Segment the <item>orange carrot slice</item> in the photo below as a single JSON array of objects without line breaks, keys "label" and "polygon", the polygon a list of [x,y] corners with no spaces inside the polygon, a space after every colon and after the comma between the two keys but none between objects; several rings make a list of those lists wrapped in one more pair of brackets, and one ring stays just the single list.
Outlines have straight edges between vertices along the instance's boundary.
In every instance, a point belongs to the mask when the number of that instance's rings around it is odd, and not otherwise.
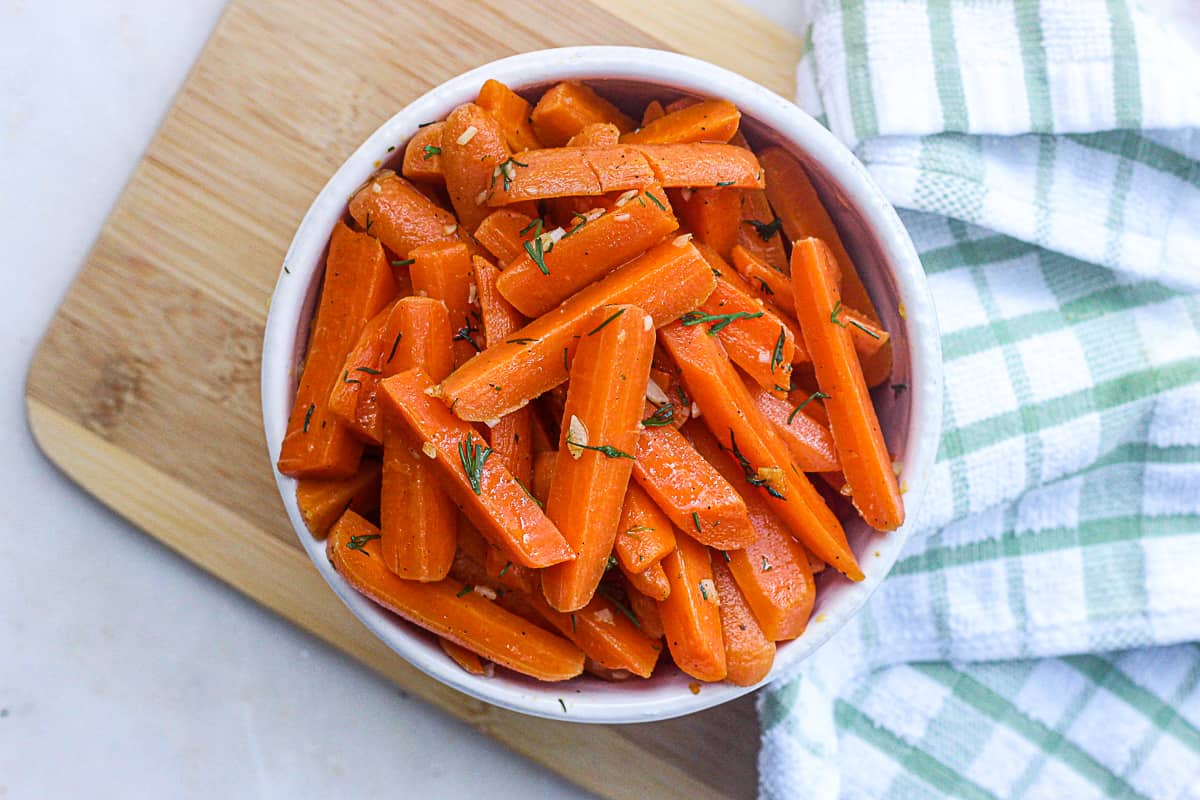
[{"label": "orange carrot slice", "polygon": [[531,115],[531,122],[540,141],[547,146],[561,146],[588,125],[594,123],[613,123],[623,132],[634,129],[634,121],[586,85],[574,82],[563,82],[546,91],[539,100]]},{"label": "orange carrot slice", "polygon": [[502,666],[543,681],[566,680],[581,674],[584,654],[571,643],[522,619],[453,580],[425,583],[404,580],[387,571],[380,554],[377,528],[350,510],[331,530],[327,544],[327,552],[334,567],[357,591],[409,621]]},{"label": "orange carrot slice", "polygon": [[592,123],[586,126],[568,140],[566,147],[612,147],[618,145],[621,135],[621,130],[611,123],[604,122],[600,123]]},{"label": "orange carrot slice", "polygon": [[460,418],[472,421],[496,420],[565,381],[578,336],[588,334],[588,318],[595,309],[605,305],[635,304],[651,315],[658,327],[695,308],[712,290],[715,281],[709,267],[692,245],[669,242],[656,246],[598,282],[578,292],[555,309],[529,323],[502,344],[490,348],[456,370],[439,386],[438,395]]},{"label": "orange carrot slice", "polygon": [[645,491],[635,483],[631,483],[627,488],[617,533],[614,552],[627,575],[641,573],[673,551],[675,546],[675,535],[672,524]]},{"label": "orange carrot slice", "polygon": [[622,565],[619,565],[629,584],[636,592],[660,602],[669,596],[671,588],[661,561],[652,564],[641,572],[636,573],[630,572]]},{"label": "orange carrot slice", "polygon": [[468,103],[457,108],[447,116],[442,133],[441,158],[446,188],[460,224],[469,232],[473,233],[479,224],[490,212],[484,201],[511,155],[504,133],[496,119],[479,105]]},{"label": "orange carrot slice", "polygon": [[408,259],[410,250],[420,245],[440,241],[452,241],[456,239],[457,221],[453,215],[438,206],[407,181],[388,170],[382,170],[353,196],[349,204],[350,215],[367,233],[377,238],[401,259]]},{"label": "orange carrot slice", "polygon": [[878,530],[894,530],[904,522],[904,510],[896,476],[845,320],[837,286],[832,283],[825,261],[835,257],[821,240],[809,238],[794,243],[792,261],[792,279],[797,297],[806,299],[798,305],[798,317],[814,366],[820,390],[826,395],[825,407],[842,469],[849,487],[851,502],[870,526]]},{"label": "orange carrot slice", "polygon": [[595,196],[610,192],[644,188],[655,182],[655,174],[646,159],[636,147],[618,146],[614,147],[568,147],[543,149],[520,154],[509,161],[488,191],[485,201],[492,206],[506,205],[521,201],[573,196]]},{"label": "orange carrot slice", "polygon": [[582,650],[586,655],[608,669],[616,670],[623,669],[645,678],[650,676],[661,652],[661,645],[644,634],[640,629],[640,623],[623,603],[618,607],[615,596],[606,592],[595,596],[584,608],[568,613],[559,612],[552,608],[541,595],[535,593],[531,598],[532,604],[549,624]]},{"label": "orange carrot slice", "polygon": [[502,265],[506,265],[525,252],[523,244],[533,236],[532,218],[511,208],[501,208],[495,210],[482,221],[475,232],[475,239]]},{"label": "orange carrot slice", "polygon": [[677,537],[677,549],[662,561],[671,587],[667,599],[658,604],[668,648],[675,663],[686,674],[703,681],[718,681],[726,678],[727,670],[719,611],[720,599],[714,583],[709,549],[689,537]]},{"label": "orange carrot slice", "polygon": [[645,127],[652,122],[664,116],[665,111],[662,103],[656,99],[648,103],[645,108],[641,120],[641,127]]},{"label": "orange carrot slice", "polygon": [[627,601],[630,611],[638,621],[642,632],[657,644],[664,634],[661,617],[658,606],[658,601],[631,587],[627,592]]},{"label": "orange carrot slice", "polygon": [[554,471],[557,461],[557,450],[546,450],[535,452],[533,463],[533,472],[531,490],[536,500],[540,502],[543,506],[548,498],[554,475]]},{"label": "orange carrot slice", "polygon": [[529,120],[532,109],[531,104],[500,81],[489,79],[481,87],[477,101],[478,105],[490,113],[500,125],[509,148],[514,152],[538,149],[542,146],[539,141]]},{"label": "orange carrot slice", "polygon": [[404,177],[411,181],[426,183],[444,183],[441,155],[443,122],[435,122],[417,130],[406,146],[403,159],[401,171]]},{"label": "orange carrot slice", "polygon": [[631,146],[648,160],[658,183],[665,187],[708,187],[763,188],[763,173],[753,152],[732,145],[713,143],[691,143],[687,144],[635,145]]},{"label": "orange carrot slice", "polygon": [[793,406],[789,401],[780,399],[749,381],[745,381],[746,388],[763,418],[772,424],[775,431],[787,447],[796,468],[803,472],[834,472],[840,470],[840,466],[832,435],[829,429],[804,412],[813,401],[804,402],[804,407]]},{"label": "orange carrot slice", "polygon": [[356,472],[364,446],[329,408],[329,398],[336,381],[341,380],[341,370],[347,354],[363,326],[395,296],[395,284],[386,258],[378,241],[338,223],[333,230],[326,264],[325,277],[305,359],[305,365],[290,415],[278,462],[280,472],[298,478],[348,478]]},{"label": "orange carrot slice", "polygon": [[317,538],[323,538],[328,530],[347,507],[361,514],[371,513],[378,508],[380,497],[380,482],[381,466],[378,461],[364,459],[355,475],[346,479],[325,480],[319,479],[301,479],[297,485],[297,501],[301,515],[309,531]]},{"label": "orange carrot slice", "polygon": [[[361,400],[367,395],[373,393],[380,373],[380,361],[384,353],[387,323],[395,303],[385,307],[370,319],[362,329],[355,343],[346,356],[339,378],[333,386],[328,403],[329,410],[352,429],[358,426],[358,408]],[[367,431],[359,431],[366,436]],[[378,445],[378,438],[373,441]]]},{"label": "orange carrot slice", "polygon": [[692,232],[695,239],[711,247],[724,259],[729,259],[733,247],[737,242],[741,201],[741,190],[729,188],[700,188],[692,190],[682,189],[672,192],[675,210],[683,227]]},{"label": "orange carrot slice", "polygon": [[728,142],[739,127],[740,113],[735,105],[725,100],[707,100],[677,110],[647,124],[638,130],[625,134],[621,138],[622,143],[637,144],[672,144],[702,142]]},{"label": "orange carrot slice", "polygon": [[479,330],[472,300],[473,271],[470,251],[466,245],[459,242],[439,242],[414,248],[409,254],[413,261],[410,268],[415,294],[441,300],[446,306],[453,331],[455,367],[469,361],[481,348]]},{"label": "orange carrot slice", "polygon": [[720,558],[713,558],[712,563],[713,579],[721,602],[719,611],[727,668],[726,679],[735,685],[750,686],[764,679],[773,665],[776,651],[775,643],[766,637],[754,616],[732,575],[729,566]]},{"label": "orange carrot slice", "polygon": [[418,368],[384,379],[380,384],[381,400],[405,422],[410,430],[421,442],[421,449],[443,478],[443,487],[471,522],[490,542],[513,553],[519,564],[540,568],[571,559],[575,556],[559,531],[499,460],[490,459],[490,449],[470,424],[459,419],[428,394],[436,384]]},{"label": "orange carrot slice", "polygon": [[485,665],[477,654],[446,639],[439,637],[438,641],[441,648],[456,664],[469,673],[475,675],[483,675],[486,671]]}]

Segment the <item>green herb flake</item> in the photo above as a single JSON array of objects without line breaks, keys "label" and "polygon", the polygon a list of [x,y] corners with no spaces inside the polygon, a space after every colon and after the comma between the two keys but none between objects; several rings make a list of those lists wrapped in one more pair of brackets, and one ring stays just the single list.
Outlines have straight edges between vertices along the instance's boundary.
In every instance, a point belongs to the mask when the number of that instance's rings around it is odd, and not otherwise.
[{"label": "green herb flake", "polygon": [[597,588],[596,593],[600,595],[611,603],[621,613],[629,619],[637,628],[641,629],[641,623],[637,616],[623,603],[605,586],[602,585]]},{"label": "green herb flake", "polygon": [[772,221],[765,223],[758,220],[748,219],[743,221],[754,227],[758,235],[764,242],[768,241],[780,231],[782,227],[782,220],[777,216]]},{"label": "green herb flake", "polygon": [[398,346],[402,338],[402,331],[397,333],[396,337],[391,348],[387,361],[389,364],[393,359],[397,351]]},{"label": "green herb flake", "polygon": [[695,528],[697,532],[702,532],[701,522],[699,517],[698,512],[692,512],[692,520]]},{"label": "green herb flake", "polygon": [[773,352],[770,369],[773,375],[777,366],[782,366],[783,362],[783,351],[786,340],[786,328],[781,324],[779,335]]},{"label": "green herb flake", "polygon": [[702,598],[707,601],[709,598],[708,592],[704,581],[700,581],[698,585]]},{"label": "green herb flake", "polygon": [[728,551],[721,550],[721,553],[724,558],[725,562],[727,563],[731,562],[731,557]]},{"label": "green herb flake", "polygon": [[461,598],[468,594],[472,592],[474,588],[471,584],[464,584],[462,588],[455,594],[456,598]]},{"label": "green herb flake", "polygon": [[565,443],[571,447],[598,452],[609,458],[622,458],[635,460],[635,456],[608,445],[593,446],[574,442],[568,434]]},{"label": "green herb flake", "polygon": [[663,211],[667,211],[666,205],[650,192],[648,191],[644,194]]},{"label": "green herb flake", "polygon": [[541,217],[537,217],[533,219],[519,231],[519,236],[524,236],[532,230],[535,237],[540,236],[543,231],[543,221]]},{"label": "green herb flake", "polygon": [[435,121],[431,121],[418,124],[418,128],[423,128],[435,124],[436,120]]},{"label": "green herb flake", "polygon": [[527,345],[539,341],[534,338],[517,338],[515,339],[506,340],[506,343],[521,345]]},{"label": "green herb flake", "polygon": [[562,351],[562,360],[563,366],[565,371],[569,372],[568,353],[568,348],[564,347]]},{"label": "green herb flake", "polygon": [[366,535],[351,536],[347,544],[347,549],[362,552],[366,555],[365,546],[367,542],[381,538],[381,534],[364,534]]},{"label": "green herb flake", "polygon": [[894,398],[898,398],[902,393],[908,389],[908,385],[905,383],[894,383],[896,384],[891,384],[890,388],[892,389]]},{"label": "green herb flake", "polygon": [[641,420],[642,427],[660,427],[670,425],[674,419],[674,406],[670,402],[658,408],[651,416]]},{"label": "green herb flake", "polygon": [[598,332],[606,326],[624,313],[626,309],[622,308],[617,311],[607,318],[599,325],[586,335],[590,336]]},{"label": "green herb flake", "polygon": [[432,145],[426,145],[422,148],[424,153],[423,160],[428,160],[437,155],[441,154],[442,150],[440,147]]},{"label": "green herb flake", "polygon": [[286,264],[283,267],[283,271],[287,274],[291,274],[290,270]]},{"label": "green herb flake", "polygon": [[750,462],[737,446],[735,434],[731,427],[730,432],[730,450],[743,470],[745,479],[751,485],[765,489],[769,495],[777,499],[786,500],[786,498],[765,479],[760,477]]},{"label": "green herb flake", "polygon": [[465,341],[477,352],[481,352],[483,348],[477,343],[473,336],[474,333],[479,332],[479,328],[474,326],[468,318],[465,326],[457,330],[451,338],[455,341]]},{"label": "green herb flake", "polygon": [[841,327],[846,328],[847,324],[843,321],[839,319],[839,316],[844,309],[840,301],[837,301],[831,311],[830,318],[831,323],[837,324]]},{"label": "green herb flake", "polygon": [[415,259],[411,258],[406,259],[390,261],[392,266],[397,267],[409,266],[415,263]]},{"label": "green herb flake", "polygon": [[616,557],[611,554],[607,558],[605,566],[605,572],[609,571],[617,567],[618,563]]},{"label": "green herb flake", "polygon": [[310,404],[305,414],[303,426],[303,432],[306,434],[309,430],[311,419],[315,411],[315,404]]},{"label": "green herb flake", "polygon": [[390,153],[396,150],[396,146],[392,145],[394,146],[389,146],[385,152]]},{"label": "green herb flake", "polygon": [[872,338],[877,340],[882,339],[880,335],[866,326],[854,319],[848,319],[849,323],[865,333]]},{"label": "green herb flake", "polygon": [[543,275],[549,275],[550,272],[544,261],[545,251],[542,238],[540,233],[529,241],[525,242],[523,246],[525,251],[534,262]]},{"label": "green herb flake", "polygon": [[358,379],[349,377],[349,371],[345,369],[343,376],[343,383],[348,384],[357,384],[361,385],[362,381]]},{"label": "green herb flake", "polygon": [[577,633],[577,621],[575,613],[571,613],[570,618],[571,618],[572,630],[573,633]]},{"label": "green herb flake", "polygon": [[356,367],[354,371],[360,372],[371,375],[381,375],[382,371],[381,370],[368,367]]},{"label": "green herb flake", "polygon": [[696,311],[692,311],[683,315],[679,320],[684,327],[708,323],[713,323],[708,330],[709,335],[716,335],[726,327],[735,321],[742,319],[752,319],[762,317],[765,312],[761,311],[752,313],[743,311],[714,315]]},{"label": "green herb flake", "polygon": [[498,573],[498,577],[503,577],[509,570],[513,565],[511,561],[508,561],[505,565]]},{"label": "green herb flake", "polygon": [[563,712],[563,713],[567,713],[567,708],[563,699],[562,698],[558,698],[558,702],[562,708]]},{"label": "green herb flake", "polygon": [[461,463],[470,485],[476,496],[481,495],[481,483],[484,464],[493,451],[481,443],[477,444],[473,441],[472,435],[469,431],[464,442],[460,441],[458,448]]},{"label": "green herb flake", "polygon": [[513,475],[513,478],[535,504],[540,508],[544,508],[544,503],[532,494],[528,487],[517,477]]},{"label": "green herb flake", "polygon": [[818,391],[813,393],[792,410],[787,419],[787,424],[791,425],[796,415],[807,405],[815,399],[829,399],[830,395],[821,391]]}]

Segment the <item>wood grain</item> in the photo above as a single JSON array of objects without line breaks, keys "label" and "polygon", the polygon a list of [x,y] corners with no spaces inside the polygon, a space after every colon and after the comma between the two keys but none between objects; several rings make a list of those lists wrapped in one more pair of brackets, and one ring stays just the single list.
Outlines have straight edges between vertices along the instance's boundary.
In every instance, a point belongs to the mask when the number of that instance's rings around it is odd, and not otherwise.
[{"label": "wood grain", "polygon": [[[745,797],[754,794],[757,725],[750,697],[682,720],[638,726],[582,726],[527,717],[479,703],[423,676],[379,642],[339,603],[300,550],[279,502],[265,450],[259,407],[259,357],[267,304],[288,242],[306,208],[332,171],[373,129],[414,97],[457,73],[510,53],[569,44],[623,44],[672,48],[728,66],[787,94],[799,41],[726,0],[697,4],[676,0],[648,4],[625,0],[575,3],[570,14],[545,15],[543,4],[520,0],[472,2],[470,14],[432,14],[419,2],[288,3],[283,0],[233,0],[202,53],[42,341],[28,376],[29,425],[45,453],[89,492],[193,562],[412,692],[601,797]],[[741,31],[716,43],[708,31]]]}]

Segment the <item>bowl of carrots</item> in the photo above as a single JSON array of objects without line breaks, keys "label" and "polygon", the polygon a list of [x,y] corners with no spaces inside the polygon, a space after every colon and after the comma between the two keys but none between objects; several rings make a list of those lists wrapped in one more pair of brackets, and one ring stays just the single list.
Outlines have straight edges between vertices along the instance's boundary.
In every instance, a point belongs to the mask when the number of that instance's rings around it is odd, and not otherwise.
[{"label": "bowl of carrots", "polygon": [[898,218],[858,161],[821,126],[783,98],[732,72],[677,54],[635,48],[577,47],[518,55],[488,64],[438,86],[390,118],[338,170],[307,212],[285,259],[266,324],[262,376],[264,425],[281,497],[301,543],[337,595],[383,641],[423,672],[476,698],[529,714],[582,722],[620,723],[666,719],[722,703],[765,683],[816,650],[859,610],[896,561],[931,468],[940,432],[941,362],[934,312],[917,256]]}]

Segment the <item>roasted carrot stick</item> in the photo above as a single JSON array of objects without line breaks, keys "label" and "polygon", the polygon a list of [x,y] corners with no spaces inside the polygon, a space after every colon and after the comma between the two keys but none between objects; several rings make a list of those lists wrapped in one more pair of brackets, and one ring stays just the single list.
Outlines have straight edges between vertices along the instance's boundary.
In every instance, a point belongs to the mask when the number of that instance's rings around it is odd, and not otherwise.
[{"label": "roasted carrot stick", "polygon": [[[386,568],[403,578],[422,581],[442,580],[448,573],[455,554],[457,512],[433,468],[427,464],[428,458],[421,453],[421,443],[412,436],[402,421],[395,418],[392,410],[385,406],[382,427],[384,453],[380,512],[381,554]],[[428,297],[408,297],[397,301],[393,313],[396,338],[388,357],[389,375],[419,366],[429,376],[443,377],[450,372],[453,359],[449,318],[444,304]]]},{"label": "roasted carrot stick", "polygon": [[656,600],[630,587],[627,592],[627,600],[629,609],[638,620],[643,633],[656,643],[663,638],[663,630],[661,617]]},{"label": "roasted carrot stick", "polygon": [[508,205],[519,201],[572,196],[595,196],[610,192],[644,188],[655,182],[655,174],[647,160],[637,148],[626,146],[610,147],[573,147],[551,148],[522,153],[509,161],[485,198],[490,206]]},{"label": "roasted carrot stick", "polygon": [[589,318],[590,332],[580,341],[572,368],[553,483],[546,505],[546,514],[566,538],[577,558],[545,569],[542,576],[542,590],[550,605],[560,611],[574,611],[586,605],[599,585],[616,538],[624,498],[631,474],[654,343],[654,320],[637,306],[625,305],[600,308]]},{"label": "roasted carrot stick", "polygon": [[675,534],[671,523],[646,492],[634,482],[627,487],[615,544],[614,552],[627,574],[634,574],[642,572],[674,550]]},{"label": "roasted carrot stick", "polygon": [[720,558],[712,558],[713,579],[721,602],[719,611],[727,666],[726,679],[735,685],[744,686],[753,685],[764,679],[769,672],[774,662],[776,647],[774,642],[766,637],[734,579],[727,564]]},{"label": "roasted carrot stick", "polygon": [[357,470],[363,446],[329,408],[330,394],[336,381],[341,380],[342,365],[359,332],[369,319],[395,297],[395,285],[387,260],[378,241],[338,223],[332,234],[318,310],[313,323],[303,371],[281,448],[278,464],[280,472],[298,478],[348,478]]},{"label": "roasted carrot stick", "polygon": [[618,145],[621,135],[620,129],[611,123],[604,122],[600,123],[592,123],[584,127],[567,142],[567,147],[612,147]]},{"label": "roasted carrot stick", "polygon": [[379,507],[381,465],[377,460],[363,459],[356,474],[346,479],[325,480],[319,479],[301,479],[297,485],[297,502],[308,530],[317,538],[323,538],[330,527],[347,507],[361,514],[371,513]]},{"label": "roasted carrot stick", "polygon": [[420,448],[443,477],[442,485],[471,522],[492,543],[513,553],[519,564],[539,568],[571,559],[575,556],[559,531],[499,460],[490,460],[491,451],[471,425],[459,419],[426,392],[436,385],[418,367],[382,381],[380,385],[381,401],[388,404],[387,413],[396,412],[422,444]]},{"label": "roasted carrot stick", "polygon": [[531,122],[540,141],[547,147],[561,146],[589,124],[605,122],[615,124],[622,133],[634,129],[634,121],[586,85],[573,82],[563,82],[544,92],[531,114]]},{"label": "roasted carrot stick", "polygon": [[472,306],[471,288],[473,283],[471,255],[466,245],[458,242],[438,242],[414,248],[409,255],[414,260],[410,268],[415,294],[441,300],[446,306],[453,331],[455,365],[459,366],[472,358],[482,347],[477,317]]},{"label": "roasted carrot stick", "polygon": [[811,355],[820,389],[826,395],[825,406],[841,466],[850,490],[851,502],[870,526],[878,530],[894,530],[904,522],[904,508],[894,470],[846,323],[843,319],[838,287],[830,281],[828,269],[823,262],[835,257],[820,239],[799,240],[793,245],[792,280],[797,297],[805,300],[798,303],[798,318]]},{"label": "roasted carrot stick", "polygon": [[601,594],[597,594],[584,608],[568,613],[558,612],[547,603],[544,597],[535,592],[531,598],[534,606],[551,626],[582,650],[586,655],[608,669],[625,669],[641,677],[650,677],[661,651],[661,645],[640,631],[640,621],[633,617],[627,606],[607,590]]},{"label": "roasted carrot stick", "polygon": [[648,103],[645,108],[641,120],[641,127],[644,127],[665,115],[665,111],[662,103],[656,99]]},{"label": "roasted carrot stick", "polygon": [[565,680],[582,673],[583,653],[569,642],[531,624],[472,591],[462,592],[463,586],[454,580],[425,583],[404,580],[390,573],[383,564],[377,539],[379,532],[374,526],[350,510],[330,531],[326,550],[335,569],[360,593],[411,622],[502,666],[543,681]]},{"label": "roasted carrot stick", "polygon": [[701,419],[722,445],[733,453],[743,465],[746,481],[754,484],[797,537],[824,560],[853,580],[862,580],[863,576],[837,519],[805,476],[792,468],[786,447],[758,411],[717,340],[697,327],[685,327],[677,322],[660,329],[660,338],[681,369],[687,387],[702,411]]},{"label": "roasted carrot stick", "polygon": [[[767,505],[767,499],[746,484],[743,496],[758,536],[755,542],[744,549],[729,552],[728,564],[741,591],[768,640],[777,641],[797,638],[805,629],[814,605],[815,591],[808,552],[791,534],[783,523]],[[728,479],[737,481],[742,469],[703,426],[690,425],[687,432],[696,449]]]},{"label": "roasted carrot stick", "polygon": [[[653,425],[644,428],[637,442],[634,475],[638,483],[678,529],[702,543],[722,549],[742,548],[756,537],[742,499],[735,490],[715,469],[696,453],[684,436],[671,425]],[[646,419],[650,421],[653,408],[648,403],[645,407]]]},{"label": "roasted carrot stick", "polygon": [[725,100],[707,100],[675,111],[647,124],[638,130],[625,134],[621,138],[622,143],[637,144],[672,144],[702,142],[728,142],[739,127],[740,113],[735,105]]},{"label": "roasted carrot stick", "polygon": [[446,639],[439,637],[438,641],[442,651],[464,670],[473,675],[483,675],[486,671],[484,664],[477,654]]},{"label": "roasted carrot stick", "polygon": [[389,170],[382,170],[350,199],[349,208],[351,216],[367,233],[377,238],[401,259],[408,259],[410,250],[420,245],[435,242],[456,240],[457,221],[452,214],[436,205],[410,183]]},{"label": "roasted carrot stick", "polygon": [[671,587],[661,561],[652,564],[641,572],[635,573],[628,571],[623,565],[619,565],[629,584],[636,592],[661,602],[669,596]]},{"label": "roasted carrot stick", "polygon": [[511,153],[500,125],[492,115],[476,104],[468,103],[457,108],[447,116],[442,133],[441,160],[447,190],[459,222],[468,232],[473,233],[479,224],[490,212],[484,201],[498,180],[504,164],[509,162]]},{"label": "roasted carrot stick", "polygon": [[499,123],[509,147],[513,152],[538,149],[542,146],[535,134],[529,119],[532,109],[531,104],[500,81],[489,79],[481,87],[477,101],[478,105],[488,111]]},{"label": "roasted carrot stick", "polygon": [[501,208],[495,210],[482,221],[475,232],[475,239],[502,265],[506,265],[524,252],[524,243],[532,238],[534,230],[531,218],[520,212],[510,208]]},{"label": "roasted carrot stick", "polygon": [[686,674],[703,681],[718,681],[726,678],[727,668],[719,612],[720,599],[714,583],[709,549],[687,536],[679,536],[675,551],[662,561],[670,584],[670,595],[659,606],[666,642],[675,663]]},{"label": "roasted carrot stick", "polygon": [[714,278],[709,267],[692,245],[669,242],[656,246],[598,282],[582,290],[555,309],[529,323],[501,345],[490,348],[454,372],[441,385],[437,394],[460,418],[472,421],[495,420],[564,382],[568,378],[569,361],[578,339],[589,331],[586,320],[594,310],[604,305],[636,304],[652,316],[657,327],[696,307],[713,290]]},{"label": "roasted carrot stick", "polygon": [[523,253],[511,261],[496,284],[503,296],[525,315],[535,317],[550,310],[560,302],[645,250],[679,227],[666,201],[666,194],[657,186],[641,191],[629,190],[612,210],[593,219],[582,219],[567,231],[547,232],[525,246]]},{"label": "roasted carrot stick", "polygon": [[[782,222],[784,232],[792,242],[810,236],[823,240],[831,250],[840,275],[838,287],[841,301],[848,307],[859,311],[877,328],[880,324],[879,316],[843,243],[835,225],[812,184],[804,167],[782,148],[772,147],[762,151],[760,160],[768,181],[767,196]],[[885,381],[891,373],[892,352],[890,343],[885,342],[876,352],[863,360],[863,371],[869,385],[874,386]]]},{"label": "roasted carrot stick", "polygon": [[404,177],[411,181],[426,183],[443,183],[444,179],[441,160],[441,153],[443,122],[436,122],[417,130],[406,146],[401,170]]},{"label": "roasted carrot stick", "polygon": [[715,143],[692,143],[688,144],[633,145],[649,162],[658,183],[665,187],[710,187],[763,188],[763,174],[757,160],[751,151],[731,145]]},{"label": "roasted carrot stick", "polygon": [[742,190],[730,188],[702,188],[694,190],[680,189],[674,193],[678,200],[674,202],[674,207],[682,225],[691,232],[696,240],[710,246],[724,259],[729,259],[733,247],[737,241]]},{"label": "roasted carrot stick", "polygon": [[358,423],[357,411],[360,399],[374,391],[380,372],[379,367],[385,345],[387,323],[392,310],[393,304],[384,307],[365,324],[343,363],[339,378],[334,384],[328,402],[329,411],[354,429]]},{"label": "roasted carrot stick", "polygon": [[804,412],[812,401],[801,407],[794,406],[787,400],[780,399],[749,381],[745,381],[746,388],[763,418],[771,423],[779,437],[787,447],[796,468],[803,472],[832,472],[840,470],[840,466],[832,435],[829,429]]}]

